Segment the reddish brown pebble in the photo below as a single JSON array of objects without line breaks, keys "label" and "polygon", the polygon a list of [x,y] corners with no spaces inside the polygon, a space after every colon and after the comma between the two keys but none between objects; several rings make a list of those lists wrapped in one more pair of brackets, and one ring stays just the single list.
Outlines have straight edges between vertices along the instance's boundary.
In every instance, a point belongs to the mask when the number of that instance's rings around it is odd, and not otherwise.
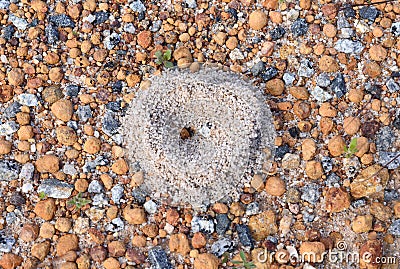
[{"label": "reddish brown pebble", "polygon": [[58,171],[59,169],[59,161],[57,157],[53,155],[45,155],[41,157],[36,161],[36,169],[40,172],[42,173],[47,172],[54,173]]},{"label": "reddish brown pebble", "polygon": [[56,209],[56,207],[54,199],[47,199],[45,200],[39,201],[36,205],[34,210],[35,214],[36,214],[43,219],[48,221],[52,219],[54,216]]},{"label": "reddish brown pebble", "polygon": [[218,269],[219,261],[219,259],[215,256],[213,254],[207,253],[203,253],[205,254],[199,254],[196,258],[194,262],[194,269]]},{"label": "reddish brown pebble", "polygon": [[21,265],[23,261],[23,258],[15,254],[11,253],[4,253],[0,261],[0,267],[2,267],[4,269],[14,269]]},{"label": "reddish brown pebble", "polygon": [[52,112],[56,117],[57,118],[65,122],[67,122],[72,118],[73,112],[73,108],[72,104],[70,100],[62,99],[57,101],[51,106],[51,110]]},{"label": "reddish brown pebble", "polygon": [[19,68],[13,68],[8,74],[7,76],[9,84],[13,86],[19,86],[24,83],[25,80],[24,75],[25,77],[23,70]]},{"label": "reddish brown pebble", "polygon": [[336,188],[330,188],[327,192],[325,196],[326,208],[328,212],[334,212],[332,213],[340,212],[349,208],[350,204],[350,195],[342,188],[338,188],[334,187]]},{"label": "reddish brown pebble", "polygon": [[278,177],[271,177],[267,179],[265,185],[265,189],[267,193],[273,196],[280,196],[284,194],[286,190],[286,186],[285,181]]},{"label": "reddish brown pebble", "polygon": [[26,242],[30,242],[35,240],[38,236],[39,232],[39,228],[37,225],[33,224],[25,224],[22,229],[20,233],[19,238]]},{"label": "reddish brown pebble", "polygon": [[42,261],[45,259],[48,254],[50,250],[50,245],[51,245],[49,241],[45,241],[43,242],[34,244],[31,249],[32,256],[33,256]]},{"label": "reddish brown pebble", "polygon": [[179,253],[183,255],[185,255],[189,253],[190,249],[189,242],[185,234],[173,234],[175,235],[171,235],[169,242],[169,247],[170,251]]},{"label": "reddish brown pebble", "polygon": [[120,257],[125,255],[126,250],[125,245],[123,242],[119,241],[113,241],[108,244],[108,251],[110,256],[115,257]]},{"label": "reddish brown pebble", "polygon": [[146,216],[143,208],[131,208],[130,206],[126,206],[123,211],[123,216],[125,219],[129,224],[141,224],[145,222],[146,222]]},{"label": "reddish brown pebble", "polygon": [[194,249],[195,248],[201,248],[205,246],[207,242],[206,239],[205,235],[200,232],[198,232],[194,234],[191,242]]},{"label": "reddish brown pebble", "polygon": [[137,36],[137,40],[139,45],[144,48],[148,48],[150,45],[152,41],[152,35],[150,31],[141,31]]},{"label": "reddish brown pebble", "polygon": [[68,252],[69,251],[78,249],[78,241],[79,243],[78,237],[74,234],[68,234],[60,237],[57,243],[56,248],[57,256],[62,256]]}]

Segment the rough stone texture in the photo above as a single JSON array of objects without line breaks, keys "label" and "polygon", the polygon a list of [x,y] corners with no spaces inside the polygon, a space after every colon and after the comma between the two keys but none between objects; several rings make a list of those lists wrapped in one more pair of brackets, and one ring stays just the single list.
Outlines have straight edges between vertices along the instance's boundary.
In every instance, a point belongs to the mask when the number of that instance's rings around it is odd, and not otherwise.
[{"label": "rough stone texture", "polygon": [[159,247],[155,247],[150,250],[149,251],[149,259],[151,263],[155,269],[173,269],[173,268],[167,256],[167,255],[163,249]]},{"label": "rough stone texture", "polygon": [[275,214],[272,210],[267,210],[257,215],[253,216],[250,218],[248,226],[251,232],[254,239],[257,240],[261,240],[265,239],[268,235],[273,234],[275,234],[278,230],[278,228],[275,222]]},{"label": "rough stone texture", "polygon": [[74,187],[71,185],[67,183],[60,181],[56,179],[50,179],[43,181],[39,186],[37,191],[40,193],[42,192],[46,194],[48,197],[53,198],[64,199],[69,198],[71,194]]},{"label": "rough stone texture", "polygon": [[62,256],[71,250],[77,250],[78,248],[78,237],[74,234],[68,234],[60,237],[57,243],[56,249],[57,253],[58,256]]},{"label": "rough stone texture", "polygon": [[19,173],[20,169],[21,169],[19,164],[14,161],[4,160],[0,160],[0,180],[5,181],[9,181],[18,178]]},{"label": "rough stone texture", "polygon": [[342,188],[330,188],[327,192],[325,198],[326,204],[326,208],[328,212],[339,212],[347,209],[350,205],[350,195]]},{"label": "rough stone texture", "polygon": [[194,262],[194,269],[218,269],[219,261],[217,257],[212,254],[208,253],[202,253],[204,254],[199,254],[196,258]]},{"label": "rough stone texture", "polygon": [[387,183],[389,178],[389,174],[387,169],[380,166],[381,165],[376,164],[363,169],[360,173],[354,180],[350,185],[351,193],[352,197],[359,198],[364,197],[381,192],[383,195],[383,191]]},{"label": "rough stone texture", "polygon": [[[250,181],[250,170],[259,171],[266,160],[266,155],[262,149],[267,148],[273,150],[275,132],[270,112],[264,101],[261,92],[231,73],[209,68],[203,69],[196,73],[174,70],[166,72],[152,78],[152,83],[149,89],[138,92],[124,120],[123,127],[128,154],[131,163],[139,162],[145,173],[145,179],[142,187],[150,193],[168,193],[175,203],[189,202],[196,206],[216,201],[226,196],[237,196],[240,188],[244,182]],[[180,135],[183,129],[191,136],[185,138]],[[255,122],[251,127],[245,122]],[[236,100],[230,99],[230,95],[236,96]],[[187,130],[195,129],[191,135]],[[217,179],[221,184],[213,184]],[[130,117],[136,118],[133,122]],[[234,131],[230,126],[235,126]]]},{"label": "rough stone texture", "polygon": [[54,199],[47,199],[45,200],[39,201],[36,205],[34,211],[38,216],[45,220],[51,220],[54,216],[56,209],[56,207]]},{"label": "rough stone texture", "polygon": [[175,235],[171,235],[170,239],[169,244],[170,251],[179,253],[183,255],[186,255],[190,250],[189,242],[185,234],[173,234]]}]

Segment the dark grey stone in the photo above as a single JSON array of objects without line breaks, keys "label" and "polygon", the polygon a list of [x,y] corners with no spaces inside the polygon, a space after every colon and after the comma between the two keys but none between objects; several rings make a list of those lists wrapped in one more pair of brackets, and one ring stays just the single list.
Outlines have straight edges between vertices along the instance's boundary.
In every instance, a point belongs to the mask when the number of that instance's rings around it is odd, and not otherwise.
[{"label": "dark grey stone", "polygon": [[388,230],[388,234],[389,233],[395,236],[400,236],[400,219],[396,219],[398,220],[393,221]]},{"label": "dark grey stone", "polygon": [[253,65],[253,68],[252,66],[251,71],[253,75],[254,76],[258,76],[264,69],[264,62],[260,61]]},{"label": "dark grey stone", "polygon": [[290,147],[286,144],[283,145],[278,147],[277,146],[275,153],[275,157],[276,159],[280,159],[284,157],[284,155],[290,152]]},{"label": "dark grey stone", "polygon": [[150,249],[148,253],[149,258],[150,262],[154,268],[155,269],[173,269],[173,267],[169,260],[165,251],[160,247],[155,247],[151,249]]},{"label": "dark grey stone", "polygon": [[347,91],[347,89],[343,74],[341,73],[340,73],[336,75],[336,77],[332,80],[331,84],[331,88],[332,92],[334,92],[338,98],[344,96]]},{"label": "dark grey stone", "polygon": [[146,201],[146,197],[147,195],[145,191],[140,188],[134,188],[132,192],[132,196],[135,200],[137,202],[140,204],[144,204]]},{"label": "dark grey stone", "polygon": [[249,227],[247,225],[239,224],[237,225],[236,226],[236,230],[238,234],[239,239],[242,245],[246,247],[250,247],[252,249],[254,248],[254,244]]},{"label": "dark grey stone", "polygon": [[221,235],[225,234],[228,229],[229,229],[231,221],[229,219],[227,215],[228,214],[220,214],[216,215],[216,224],[215,229],[217,233],[217,234]]},{"label": "dark grey stone", "polygon": [[109,16],[109,13],[104,11],[94,12],[95,19],[93,23],[95,25],[97,25],[103,23],[108,20]]},{"label": "dark grey stone", "polygon": [[293,138],[298,138],[300,134],[300,129],[296,126],[289,128],[288,133],[289,131],[290,136]]},{"label": "dark grey stone", "polygon": [[13,36],[15,32],[15,30],[14,26],[10,25],[8,25],[3,28],[3,38],[7,40],[10,40]]},{"label": "dark grey stone", "polygon": [[269,81],[270,80],[276,76],[277,76],[278,72],[278,70],[274,67],[268,67],[268,68],[264,70],[260,73],[260,77],[265,81]]},{"label": "dark grey stone", "polygon": [[102,128],[103,132],[109,136],[111,136],[117,133],[118,129],[120,126],[120,122],[115,118],[114,113],[110,112],[106,112],[103,118],[102,124]]},{"label": "dark grey stone", "polygon": [[291,27],[291,30],[294,36],[296,37],[301,36],[306,34],[308,30],[308,24],[305,19],[301,18],[300,18],[293,22],[293,23]]},{"label": "dark grey stone", "polygon": [[117,80],[119,81],[114,82],[112,86],[112,88],[113,92],[118,93],[120,93],[122,91],[122,87],[123,87],[122,81],[121,81]]},{"label": "dark grey stone", "polygon": [[59,39],[59,33],[56,27],[51,23],[50,23],[46,26],[45,31],[45,35],[47,39],[47,43],[50,44],[55,44]]},{"label": "dark grey stone", "polygon": [[121,108],[121,101],[116,101],[114,102],[110,102],[106,104],[106,108],[109,110],[116,112],[118,112]]},{"label": "dark grey stone", "polygon": [[373,85],[367,84],[366,88],[365,88],[367,93],[370,94],[373,99],[379,99],[381,98],[381,94],[382,90],[381,86],[374,84]]},{"label": "dark grey stone", "polygon": [[400,194],[398,190],[392,189],[385,189],[384,192],[384,201],[387,202],[395,201],[400,200]]},{"label": "dark grey stone", "polygon": [[361,18],[366,19],[372,22],[374,22],[379,15],[379,10],[372,6],[365,6],[361,8],[359,12]]},{"label": "dark grey stone", "polygon": [[24,205],[26,201],[23,195],[19,192],[13,192],[11,196],[9,201],[12,205],[16,206],[20,206]]},{"label": "dark grey stone", "polygon": [[348,7],[344,8],[343,12],[344,12],[345,17],[350,18],[354,18],[356,17],[356,13],[354,9],[349,5]]},{"label": "dark grey stone", "polygon": [[20,170],[20,166],[17,162],[10,160],[0,160],[0,180],[3,181],[10,181],[18,178],[18,177]]},{"label": "dark grey stone", "polygon": [[68,85],[66,88],[66,95],[72,97],[77,97],[80,91],[80,87],[77,85]]},{"label": "dark grey stone", "polygon": [[53,23],[58,27],[69,27],[73,28],[75,27],[75,23],[73,21],[68,15],[64,14],[55,14],[57,15],[52,15],[48,17],[49,22]]},{"label": "dark grey stone", "polygon": [[270,31],[269,33],[272,40],[277,40],[281,38],[285,35],[286,31],[283,27],[282,27],[279,26],[275,28]]},{"label": "dark grey stone", "polygon": [[6,118],[6,119],[10,119],[16,117],[16,114],[21,111],[21,104],[17,102],[13,102],[5,109],[2,116]]}]

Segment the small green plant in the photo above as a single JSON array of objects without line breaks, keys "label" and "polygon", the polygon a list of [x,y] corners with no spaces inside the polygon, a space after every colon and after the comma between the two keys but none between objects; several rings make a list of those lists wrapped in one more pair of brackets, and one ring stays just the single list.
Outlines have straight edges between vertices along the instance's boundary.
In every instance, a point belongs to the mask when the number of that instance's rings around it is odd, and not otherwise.
[{"label": "small green plant", "polygon": [[86,199],[82,197],[82,193],[80,192],[74,197],[68,201],[68,205],[74,206],[78,209],[79,209],[86,205],[90,203],[91,201],[90,199]]},{"label": "small green plant", "polygon": [[43,192],[39,192],[38,195],[39,199],[42,200],[46,198],[47,196],[47,194],[46,193],[42,191]]},{"label": "small green plant", "polygon": [[171,60],[171,50],[166,50],[164,53],[160,50],[155,52],[156,59],[155,62],[158,65],[163,65],[167,68],[171,68],[174,66],[172,62],[168,61]]},{"label": "small green plant", "polygon": [[345,153],[345,157],[348,158],[352,157],[357,151],[357,138],[352,138],[352,139],[348,147],[346,145],[344,148]]},{"label": "small green plant", "polygon": [[[248,262],[244,252],[242,251],[241,250],[239,254],[242,260],[240,261],[232,261],[232,263],[238,266],[240,266],[239,268],[250,269],[256,268],[256,266],[253,262],[249,261]],[[234,267],[234,269],[239,269],[237,268],[239,267]]]}]

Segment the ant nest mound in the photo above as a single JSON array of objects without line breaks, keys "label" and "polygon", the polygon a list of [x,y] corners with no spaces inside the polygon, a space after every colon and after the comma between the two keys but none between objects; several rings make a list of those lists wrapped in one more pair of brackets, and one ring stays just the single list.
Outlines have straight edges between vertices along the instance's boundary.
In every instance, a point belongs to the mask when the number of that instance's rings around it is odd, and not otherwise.
[{"label": "ant nest mound", "polygon": [[130,105],[122,125],[125,144],[131,169],[144,172],[144,182],[140,187],[156,200],[164,199],[172,204],[190,203],[194,207],[204,206],[227,197],[237,199],[244,184],[249,182],[255,173],[260,173],[271,163],[276,135],[272,115],[261,91],[232,72],[227,72],[220,69],[203,67],[197,72],[176,69],[163,71],[161,75],[153,76],[150,80],[151,84],[147,89],[139,90]]}]

